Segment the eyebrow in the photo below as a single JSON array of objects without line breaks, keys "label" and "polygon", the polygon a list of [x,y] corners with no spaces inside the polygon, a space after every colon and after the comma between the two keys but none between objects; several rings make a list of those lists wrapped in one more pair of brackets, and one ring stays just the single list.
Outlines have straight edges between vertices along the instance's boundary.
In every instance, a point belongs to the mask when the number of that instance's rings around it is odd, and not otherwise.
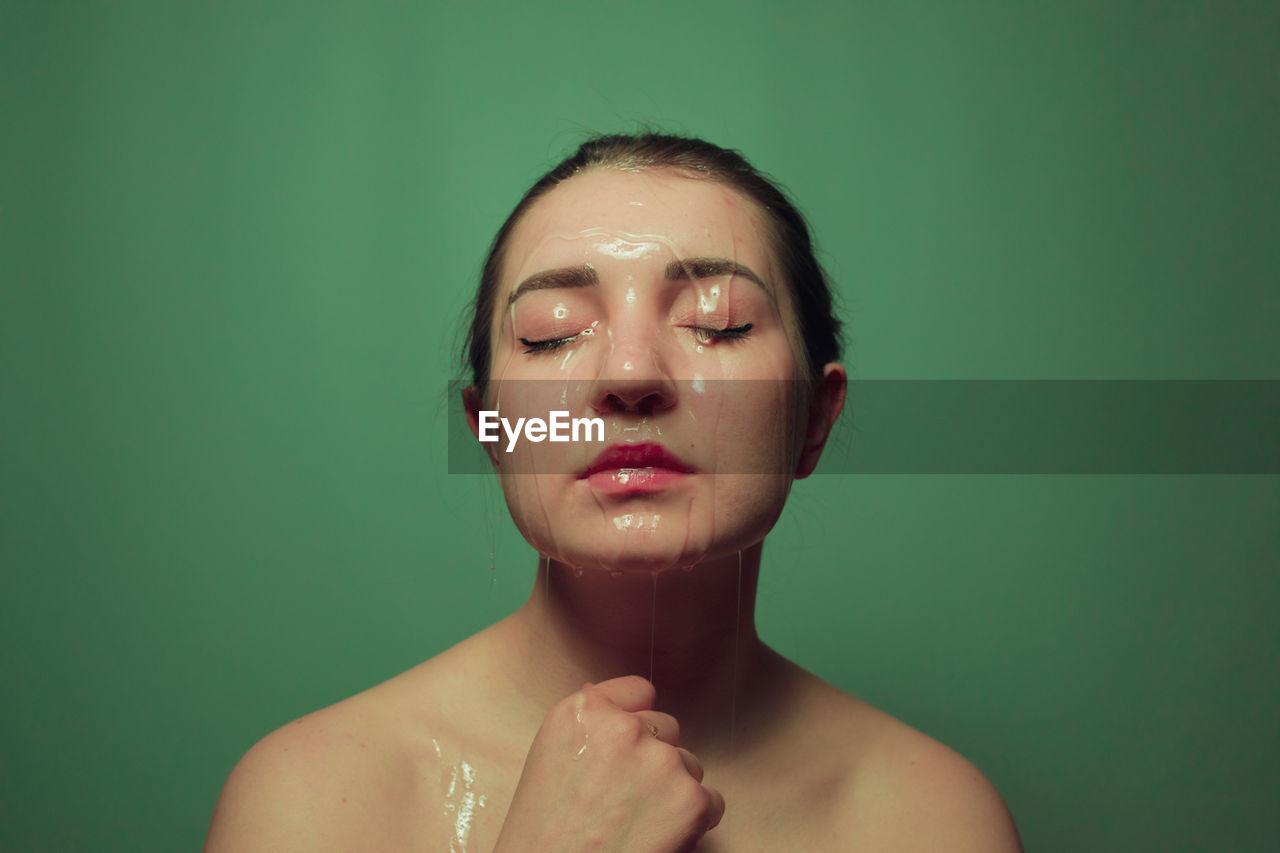
[{"label": "eyebrow", "polygon": [[699,279],[726,276],[740,276],[753,282],[761,288],[772,298],[772,291],[756,273],[746,266],[725,258],[715,258],[698,257],[674,261],[667,264],[664,276],[669,280]]},{"label": "eyebrow", "polygon": [[598,285],[599,279],[594,268],[589,265],[574,267],[566,267],[538,272],[529,276],[514,289],[507,304],[512,304],[521,296],[528,292],[544,289],[584,287]]},{"label": "eyebrow", "polygon": [[[760,277],[748,267],[726,258],[697,257],[673,261],[667,264],[664,271],[665,278],[672,281],[711,278],[725,276],[740,276],[753,282],[764,290],[773,299],[773,293]],[[594,267],[587,265],[572,267],[565,267],[534,273],[522,281],[513,291],[508,301],[508,306],[528,292],[544,289],[589,287],[599,285],[599,278]]]}]

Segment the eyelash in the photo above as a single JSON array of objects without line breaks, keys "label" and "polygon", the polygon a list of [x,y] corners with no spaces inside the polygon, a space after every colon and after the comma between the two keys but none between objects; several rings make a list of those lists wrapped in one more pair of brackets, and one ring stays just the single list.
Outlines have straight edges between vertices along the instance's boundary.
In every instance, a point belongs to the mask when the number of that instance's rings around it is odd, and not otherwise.
[{"label": "eyelash", "polygon": [[522,337],[518,340],[525,346],[529,348],[524,351],[527,353],[535,353],[552,351],[576,339],[580,335],[575,335],[564,338],[544,340],[540,341],[531,341]]},{"label": "eyelash", "polygon": [[702,344],[709,343],[713,340],[739,340],[747,337],[753,326],[750,322],[741,326],[719,329],[703,327],[693,327],[695,338]]},{"label": "eyelash", "polygon": [[[715,340],[739,340],[747,337],[753,327],[753,323],[746,323],[741,326],[722,329],[703,327],[690,327],[699,343],[704,344],[710,343]],[[581,333],[563,338],[532,341],[522,337],[519,342],[526,347],[526,354],[533,354],[553,351],[574,340],[579,337]]]}]

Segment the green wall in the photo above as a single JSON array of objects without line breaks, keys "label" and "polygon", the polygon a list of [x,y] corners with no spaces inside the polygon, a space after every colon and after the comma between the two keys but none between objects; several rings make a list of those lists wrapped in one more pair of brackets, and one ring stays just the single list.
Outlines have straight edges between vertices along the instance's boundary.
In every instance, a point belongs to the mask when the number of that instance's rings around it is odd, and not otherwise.
[{"label": "green wall", "polygon": [[[844,302],[853,379],[1280,379],[1280,158],[1280,12],[1267,3],[564,3],[4,3],[0,19],[0,851],[196,849],[222,782],[241,753],[272,728],[399,672],[502,616],[524,598],[535,566],[489,480],[446,474],[442,405],[458,323],[488,241],[524,187],[591,130],[632,129],[645,121],[738,148],[791,189],[810,218]],[[844,476],[801,482],[767,547],[759,618],[763,635],[800,663],[965,753],[1003,790],[1029,851],[1259,850],[1280,828],[1277,661],[1280,478],[1269,476]]]}]

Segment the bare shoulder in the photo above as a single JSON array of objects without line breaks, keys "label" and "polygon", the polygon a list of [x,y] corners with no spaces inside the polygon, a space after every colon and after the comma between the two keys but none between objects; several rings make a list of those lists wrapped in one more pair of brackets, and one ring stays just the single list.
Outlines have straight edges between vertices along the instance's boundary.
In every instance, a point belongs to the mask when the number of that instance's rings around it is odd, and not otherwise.
[{"label": "bare shoulder", "polygon": [[411,758],[415,750],[406,749],[406,729],[380,686],[291,722],[264,737],[245,754],[228,777],[215,808],[205,846],[206,851],[397,849],[415,846],[415,839],[403,837],[405,809],[411,809],[411,797],[420,790],[423,776]]},{"label": "bare shoulder", "polygon": [[982,851],[986,853],[1018,853],[1021,848],[1015,824],[997,789],[978,768],[956,751],[868,703],[837,688],[782,657],[771,652],[776,681],[787,684],[786,692],[795,698],[784,718],[785,745],[768,775],[773,779],[785,774],[784,766],[802,755],[810,783],[806,798],[818,805],[809,824],[825,826],[823,833],[811,839],[807,849],[863,849],[881,851]]},{"label": "bare shoulder", "polygon": [[[473,737],[474,729],[485,733],[497,726],[475,699],[477,660],[485,650],[480,633],[420,664],[357,695],[289,723],[263,738],[244,755],[226,782],[213,815],[205,847],[207,853],[222,851],[437,850],[484,836],[500,802],[513,790],[528,744],[522,744],[513,770],[492,758],[487,741]],[[473,780],[482,779],[488,796],[474,796],[471,789]]]},{"label": "bare shoulder", "polygon": [[843,793],[840,820],[849,837],[870,848],[886,851],[930,850],[971,851],[986,853],[1020,853],[1022,846],[1012,817],[998,790],[976,766],[955,750],[871,706],[861,703],[863,721],[874,733],[861,750]]}]

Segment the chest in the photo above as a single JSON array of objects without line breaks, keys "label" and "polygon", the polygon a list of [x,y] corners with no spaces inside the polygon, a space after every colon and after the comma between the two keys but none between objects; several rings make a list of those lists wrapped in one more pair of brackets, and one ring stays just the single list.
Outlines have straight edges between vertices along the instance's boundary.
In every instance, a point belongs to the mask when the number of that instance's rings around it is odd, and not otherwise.
[{"label": "chest", "polygon": [[404,815],[413,829],[405,834],[414,839],[413,849],[462,853],[491,851],[496,843],[518,782],[520,767],[509,762],[501,762],[473,753],[451,752],[437,748],[434,754],[429,753],[417,766],[418,771],[412,794],[405,803]]},{"label": "chest", "polygon": [[[707,781],[721,790],[726,799],[726,813],[721,823],[704,837],[695,849],[701,853],[742,853],[799,849],[816,851],[848,849],[833,833],[830,791],[805,783],[803,776],[789,777],[780,785],[778,779],[724,779],[709,771]],[[405,811],[413,825],[414,849],[460,853],[489,853],[495,846],[519,780],[519,768],[459,757],[450,762],[444,755],[438,763],[426,767],[411,808]]]}]

